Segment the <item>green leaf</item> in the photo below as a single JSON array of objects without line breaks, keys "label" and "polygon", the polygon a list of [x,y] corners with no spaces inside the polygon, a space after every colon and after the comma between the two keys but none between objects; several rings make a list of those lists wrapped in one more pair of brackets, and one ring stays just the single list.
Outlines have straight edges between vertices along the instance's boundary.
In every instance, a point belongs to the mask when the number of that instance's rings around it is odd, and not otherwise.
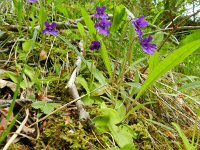
[{"label": "green leaf", "polygon": [[85,90],[86,90],[88,95],[90,94],[90,89],[89,89],[87,81],[83,78],[79,76],[77,78],[76,76],[76,81],[83,86]]},{"label": "green leaf", "polygon": [[186,58],[196,50],[200,47],[199,42],[200,44],[200,40],[197,40],[183,46],[176,50],[168,56],[162,61],[154,68],[149,76],[142,86],[135,99],[135,101],[139,99],[140,96],[144,93],[147,88],[151,85],[159,78],[170,70],[172,69]]},{"label": "green leaf", "polygon": [[[66,9],[66,5],[63,5],[63,2],[59,0],[55,0],[57,1],[54,1],[56,10],[61,13],[67,18],[69,18],[69,16],[68,9]],[[70,10],[69,9],[69,11],[70,11]]]},{"label": "green leaf", "polygon": [[197,88],[199,88],[200,86],[200,81],[195,81],[197,82],[194,82],[184,85],[177,89],[181,91],[186,90]]},{"label": "green leaf", "polygon": [[99,82],[99,83],[103,85],[106,84],[107,84],[107,79],[104,77],[103,72],[97,69],[96,68],[95,64],[94,63],[91,70],[91,67],[92,63],[88,62],[87,61],[87,66],[89,70]]},{"label": "green leaf", "polygon": [[83,39],[85,38],[85,34],[84,27],[79,21],[77,24],[77,26],[79,31]]},{"label": "green leaf", "polygon": [[44,23],[47,19],[47,16],[45,8],[42,6],[40,6],[39,17],[40,29],[43,29],[44,25]]},{"label": "green leaf", "polygon": [[157,45],[160,45],[164,38],[164,33],[162,32],[158,32],[154,34],[153,37],[153,43]]},{"label": "green leaf", "polygon": [[98,116],[92,119],[92,121],[95,125],[95,127],[99,129],[101,132],[105,132],[108,124],[110,120],[109,116],[105,116],[99,115],[101,116]]},{"label": "green leaf", "polygon": [[160,54],[156,51],[153,55],[150,56],[149,63],[149,70],[148,71],[150,75],[152,71],[159,63],[159,55],[157,54]]},{"label": "green leaf", "polygon": [[96,32],[96,28],[95,30],[94,24],[89,15],[85,10],[84,8],[81,8],[81,13],[83,17],[85,23],[90,33],[95,40],[96,34],[95,35]]},{"label": "green leaf", "polygon": [[187,150],[195,150],[194,146],[191,144],[190,145],[189,138],[188,140],[186,136],[178,124],[174,123],[171,124],[175,127],[179,134],[182,139],[183,142],[185,147],[186,147]]},{"label": "green leaf", "polygon": [[[194,31],[193,32],[193,33],[189,35],[183,40],[182,40],[180,45],[183,45],[191,43],[192,41],[199,40],[200,38],[200,30],[196,30]],[[195,51],[198,53],[200,52],[200,47]]]},{"label": "green leaf", "polygon": [[48,104],[50,103],[46,103],[46,105],[42,108],[42,112],[43,110],[44,114],[48,114],[52,112],[53,111],[55,107],[51,105]]},{"label": "green leaf", "polygon": [[27,65],[26,64],[24,71],[24,72],[33,82],[36,78],[35,75],[35,71],[32,69],[34,68],[32,68]]},{"label": "green leaf", "polygon": [[32,105],[33,108],[38,109],[43,108],[43,107],[45,104],[45,102],[43,101],[35,101],[37,102],[33,102]]},{"label": "green leaf", "polygon": [[140,109],[144,106],[150,104],[157,103],[155,102],[145,102],[147,103],[140,104],[132,108],[126,115],[122,120],[124,120],[131,114],[136,111]]},{"label": "green leaf", "polygon": [[[94,24],[87,12],[86,12],[84,8],[81,8],[81,12],[84,19],[84,21],[89,31],[93,38],[93,39],[97,39],[100,40],[100,38],[97,34],[96,36],[96,30],[94,26]],[[106,49],[106,47],[102,39],[101,41],[101,46],[100,53],[106,68],[110,77],[112,77],[112,73],[111,64],[109,58],[108,53]]]},{"label": "green leaf", "polygon": [[120,5],[116,7],[115,10],[113,19],[111,28],[111,32],[113,32],[113,33],[117,31],[119,28],[122,22],[124,17],[125,17],[126,13],[125,7],[122,5]]},{"label": "green leaf", "polygon": [[120,149],[123,150],[138,150],[135,146],[134,144],[128,144],[124,146]]},{"label": "green leaf", "polygon": [[105,44],[104,45],[103,41],[101,41],[101,46],[100,53],[102,58],[107,70],[110,77],[111,78],[112,77],[112,73],[111,64],[109,59],[108,52],[107,52]]},{"label": "green leaf", "polygon": [[192,34],[188,35],[185,39],[181,41],[181,45],[185,45],[190,43],[196,40],[199,40],[200,38],[200,30],[195,30]]},{"label": "green leaf", "polygon": [[126,112],[126,108],[123,103],[123,102],[118,100],[117,102],[116,100],[116,103],[115,108],[118,113],[121,120],[123,120],[124,116],[125,118]]},{"label": "green leaf", "polygon": [[5,74],[7,76],[15,83],[18,83],[19,81],[19,76],[15,73],[10,71],[6,71]]},{"label": "green leaf", "polygon": [[120,126],[116,126],[112,124],[108,124],[108,127],[115,140],[120,147],[124,147],[125,145],[132,144],[133,142],[133,133],[132,133],[133,131],[126,126],[122,125]]},{"label": "green leaf", "polygon": [[102,114],[105,116],[109,116],[110,120],[111,125],[112,124],[116,124],[120,122],[121,120],[121,119],[118,112],[114,109],[110,108],[102,108],[101,111],[102,109]]},{"label": "green leaf", "polygon": [[29,52],[32,47],[32,46],[34,42],[33,40],[27,40],[22,44],[22,48],[27,54]]},{"label": "green leaf", "polygon": [[37,101],[33,103],[32,102],[32,107],[36,109],[40,109],[43,113],[47,114],[51,113],[54,109],[62,105],[58,104],[59,103],[49,103],[42,101]]},{"label": "green leaf", "polygon": [[4,133],[1,133],[0,140],[0,146],[2,143],[10,132],[12,128],[15,124],[16,121],[18,117],[19,112],[16,116],[15,114],[15,116],[12,120],[8,127],[2,132]]},{"label": "green leaf", "polygon": [[90,105],[90,107],[93,103],[94,105],[94,99],[89,96],[86,96],[81,99],[81,100],[84,104],[85,105]]}]

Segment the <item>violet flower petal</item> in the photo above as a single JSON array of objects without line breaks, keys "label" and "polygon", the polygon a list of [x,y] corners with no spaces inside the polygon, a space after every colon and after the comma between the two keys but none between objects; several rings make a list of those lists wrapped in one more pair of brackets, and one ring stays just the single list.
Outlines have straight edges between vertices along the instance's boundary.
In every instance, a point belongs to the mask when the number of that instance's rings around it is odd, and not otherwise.
[{"label": "violet flower petal", "polygon": [[154,50],[155,51],[157,47],[156,44],[152,44],[149,42],[151,42],[153,38],[154,37],[150,36],[147,38],[141,39],[140,43],[143,50],[145,52],[151,55],[154,54]]},{"label": "violet flower petal", "polygon": [[100,41],[92,41],[90,46],[90,50],[96,50],[100,49],[101,45]]}]

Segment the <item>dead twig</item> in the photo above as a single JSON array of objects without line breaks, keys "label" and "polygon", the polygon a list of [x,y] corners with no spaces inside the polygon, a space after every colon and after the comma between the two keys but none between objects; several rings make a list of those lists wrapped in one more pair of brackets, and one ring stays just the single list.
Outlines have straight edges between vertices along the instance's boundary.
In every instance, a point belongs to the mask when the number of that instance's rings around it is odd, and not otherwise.
[{"label": "dead twig", "polygon": [[76,99],[73,100],[68,103],[67,103],[64,105],[58,108],[50,113],[44,117],[38,120],[29,126],[30,127],[31,127],[36,124],[44,120],[50,116],[51,115],[64,108],[76,102],[82,98],[96,91],[97,90],[101,89],[102,88],[108,84],[105,84],[92,91],[91,92],[81,96]]},{"label": "dead twig", "polygon": [[26,114],[26,117],[25,118],[17,130],[16,133],[15,132],[6,144],[3,149],[3,150],[7,150],[9,147],[17,137],[20,132],[21,132],[25,125],[28,119],[29,115],[29,109],[27,109],[25,110]]},{"label": "dead twig", "polygon": [[[79,72],[79,70],[81,66],[81,56],[78,55],[75,63],[75,68],[72,73],[68,82],[66,88],[70,90],[69,91],[70,95],[74,98],[72,99],[76,99],[80,97],[75,84],[75,80],[76,76]],[[76,106],[79,112],[79,119],[82,120],[88,120],[89,118],[89,113],[84,109],[82,101],[80,99],[76,102]],[[82,55],[84,50],[82,41],[80,41],[78,47],[79,45],[80,50],[81,50],[80,54]]]}]

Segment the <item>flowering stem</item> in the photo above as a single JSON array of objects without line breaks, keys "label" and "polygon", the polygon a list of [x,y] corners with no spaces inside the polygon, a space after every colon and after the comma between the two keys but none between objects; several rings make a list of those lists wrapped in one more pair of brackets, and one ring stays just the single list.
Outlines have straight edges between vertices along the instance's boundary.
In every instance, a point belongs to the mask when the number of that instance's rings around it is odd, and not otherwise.
[{"label": "flowering stem", "polygon": [[94,81],[93,68],[93,62],[94,64],[93,60],[95,59],[94,56],[94,52],[93,50],[92,54],[93,52],[92,57],[91,69],[90,82],[90,89],[92,89],[93,81]]},{"label": "flowering stem", "polygon": [[126,64],[128,60],[128,63],[129,67],[132,59],[131,55],[132,57],[132,52],[134,40],[137,38],[133,38],[132,42],[131,43],[128,51],[127,52],[126,58],[124,60],[123,64],[122,69],[119,76],[118,81],[119,83],[119,78],[121,78],[120,81],[122,81],[124,76]]},{"label": "flowering stem", "polygon": [[[112,85],[114,85],[115,80],[115,76],[117,65],[117,61],[115,61],[114,67],[114,71],[112,81]],[[124,44],[120,44],[120,46],[119,50],[116,51],[116,55],[115,59],[118,60],[120,51],[118,51],[122,49],[122,45]],[[121,39],[119,43],[122,43],[124,39],[125,35],[126,37],[126,32],[124,32]],[[131,21],[130,19],[127,23],[124,31],[127,31],[128,25]]]},{"label": "flowering stem", "polygon": [[[121,72],[120,73],[117,83],[119,86],[120,86],[123,80],[124,75],[125,73],[125,69],[127,61],[128,61],[128,63],[129,67],[132,59],[131,55],[132,57],[132,52],[134,40],[137,38],[133,38],[132,42],[131,43],[128,51],[127,52],[126,58],[124,60]],[[116,99],[117,99],[119,92],[119,90],[118,90],[116,95]],[[119,79],[120,77],[120,81]]]}]

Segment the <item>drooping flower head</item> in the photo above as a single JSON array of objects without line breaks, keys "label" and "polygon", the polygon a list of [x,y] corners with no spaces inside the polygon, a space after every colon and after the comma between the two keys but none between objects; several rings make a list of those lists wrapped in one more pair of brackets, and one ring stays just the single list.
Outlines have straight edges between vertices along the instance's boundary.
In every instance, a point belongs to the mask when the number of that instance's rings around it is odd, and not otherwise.
[{"label": "drooping flower head", "polygon": [[149,42],[151,42],[153,38],[154,37],[150,36],[147,38],[141,39],[140,43],[142,47],[143,51],[149,54],[154,54],[154,50],[157,48],[156,44],[152,44]]},{"label": "drooping flower head", "polygon": [[101,45],[100,41],[92,41],[90,46],[90,50],[99,50],[101,46]]},{"label": "drooping flower head", "polygon": [[141,29],[142,28],[148,26],[148,22],[144,19],[144,16],[140,16],[138,19],[134,20],[133,21],[132,23],[135,28],[135,30],[137,33],[139,37],[140,38],[141,38],[143,33]]},{"label": "drooping flower head", "polygon": [[54,21],[52,24],[48,24],[50,23],[46,21],[44,24],[46,27],[46,29],[41,32],[44,34],[48,34],[55,35],[59,33],[57,32],[59,31],[55,30],[56,26],[56,24]]},{"label": "drooping flower head", "polygon": [[99,18],[104,19],[104,18],[107,19],[108,17],[109,16],[105,13],[106,7],[107,6],[103,6],[101,7],[97,6],[96,9],[96,11],[95,18]]},{"label": "drooping flower head", "polygon": [[31,3],[33,3],[37,1],[38,0],[26,0],[26,2]]},{"label": "drooping flower head", "polygon": [[111,25],[111,21],[107,21],[106,19],[102,19],[100,22],[96,23],[95,22],[95,27],[99,33],[104,34],[102,35],[108,36],[110,32],[108,32],[110,31],[106,28]]}]

